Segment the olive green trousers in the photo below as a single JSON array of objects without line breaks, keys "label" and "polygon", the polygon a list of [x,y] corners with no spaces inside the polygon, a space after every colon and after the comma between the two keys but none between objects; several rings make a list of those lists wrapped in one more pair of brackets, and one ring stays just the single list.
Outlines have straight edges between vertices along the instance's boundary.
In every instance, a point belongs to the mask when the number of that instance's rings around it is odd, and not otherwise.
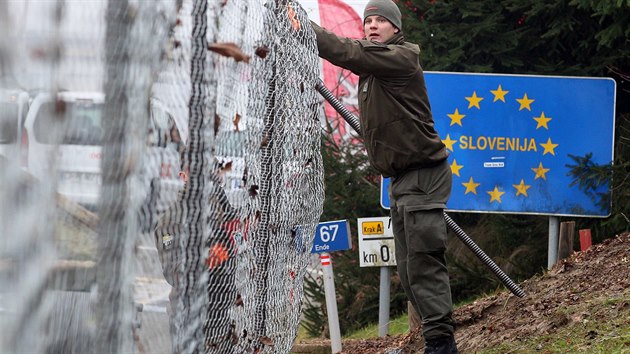
[{"label": "olive green trousers", "polygon": [[425,340],[453,335],[454,330],[454,322],[452,318],[452,299],[448,272],[445,260],[447,229],[443,214],[443,210],[451,193],[452,179],[450,167],[445,161],[436,166],[414,170],[392,179],[389,191],[392,225],[395,241],[397,268],[405,293],[422,319],[423,333]]}]

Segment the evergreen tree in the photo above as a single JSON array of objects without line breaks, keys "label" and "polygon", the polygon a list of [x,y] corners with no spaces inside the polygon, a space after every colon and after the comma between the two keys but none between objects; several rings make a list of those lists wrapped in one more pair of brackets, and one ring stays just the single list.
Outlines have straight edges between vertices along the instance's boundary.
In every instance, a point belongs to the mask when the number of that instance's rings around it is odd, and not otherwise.
[{"label": "evergreen tree", "polygon": [[404,14],[403,26],[407,40],[418,43],[423,50],[421,59],[425,70],[465,72],[484,72],[518,74],[541,74],[595,76],[613,75],[620,68],[628,74],[630,51],[628,40],[630,36],[630,1],[619,1],[557,0],[553,1],[537,0],[456,0],[452,1],[426,0],[408,0],[401,7]]}]

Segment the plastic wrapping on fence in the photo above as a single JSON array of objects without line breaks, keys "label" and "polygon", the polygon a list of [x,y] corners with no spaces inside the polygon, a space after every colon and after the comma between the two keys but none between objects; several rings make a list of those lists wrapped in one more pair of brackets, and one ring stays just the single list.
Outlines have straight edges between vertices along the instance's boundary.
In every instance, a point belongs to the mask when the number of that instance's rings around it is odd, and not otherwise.
[{"label": "plastic wrapping on fence", "polygon": [[171,350],[183,353],[289,353],[296,336],[300,319],[303,284],[315,230],[324,203],[323,168],[320,153],[320,102],[314,89],[319,70],[315,38],[304,10],[294,1],[105,1],[52,0],[46,1],[0,2],[0,197],[0,352],[145,352]]}]

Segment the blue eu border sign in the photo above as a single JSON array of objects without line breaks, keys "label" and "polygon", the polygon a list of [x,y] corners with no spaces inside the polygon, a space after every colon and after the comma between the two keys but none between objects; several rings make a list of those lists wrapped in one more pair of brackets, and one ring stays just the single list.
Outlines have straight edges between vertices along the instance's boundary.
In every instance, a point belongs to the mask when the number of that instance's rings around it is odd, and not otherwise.
[{"label": "blue eu border sign", "polygon": [[[611,211],[610,184],[601,185],[595,190],[584,191],[572,184],[571,165],[578,165],[570,156],[589,156],[592,163],[600,165],[612,164],[613,156],[616,82],[609,78],[504,75],[426,72],[425,77],[436,128],[451,155],[448,159],[453,177],[452,194],[446,208],[451,211],[532,214],[567,216],[608,217]],[[388,179],[383,179],[381,185],[381,205],[389,210]]]},{"label": "blue eu border sign", "polygon": [[312,249],[310,253],[317,253],[330,252],[342,250],[347,250],[351,248],[350,226],[348,220],[339,220],[337,221],[331,221],[319,223],[317,227]]}]

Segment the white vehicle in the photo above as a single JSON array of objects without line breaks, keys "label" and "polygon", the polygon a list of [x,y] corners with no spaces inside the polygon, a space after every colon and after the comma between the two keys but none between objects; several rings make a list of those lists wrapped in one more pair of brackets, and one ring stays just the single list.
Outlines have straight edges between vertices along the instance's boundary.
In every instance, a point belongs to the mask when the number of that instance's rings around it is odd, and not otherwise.
[{"label": "white vehicle", "polygon": [[94,209],[98,204],[101,182],[101,147],[103,136],[101,124],[103,110],[104,94],[96,92],[60,92],[56,98],[47,93],[40,93],[33,99],[24,124],[24,131],[22,139],[22,149],[27,152],[24,159],[25,167],[39,180],[51,179],[53,173],[57,173],[58,192],[71,200]]},{"label": "white vehicle", "polygon": [[[50,178],[52,172],[56,172],[58,192],[73,201],[93,210],[98,206],[101,188],[101,169],[103,134],[102,126],[104,95],[97,92],[60,92],[55,100],[49,93],[38,94],[33,100],[24,125],[23,149],[27,151],[25,167],[36,177],[42,180]],[[171,116],[157,104],[152,101],[150,123],[147,136],[147,145],[136,181],[139,188],[133,190],[142,202],[141,222],[148,228],[154,223],[158,213],[164,210],[177,199],[177,195],[183,184],[178,175],[180,169],[179,144],[179,132]]]},{"label": "white vehicle", "polygon": [[0,89],[0,155],[8,159],[18,162],[20,158],[20,143],[22,139],[22,126],[25,120],[28,109],[29,101],[29,96],[24,90]]}]

